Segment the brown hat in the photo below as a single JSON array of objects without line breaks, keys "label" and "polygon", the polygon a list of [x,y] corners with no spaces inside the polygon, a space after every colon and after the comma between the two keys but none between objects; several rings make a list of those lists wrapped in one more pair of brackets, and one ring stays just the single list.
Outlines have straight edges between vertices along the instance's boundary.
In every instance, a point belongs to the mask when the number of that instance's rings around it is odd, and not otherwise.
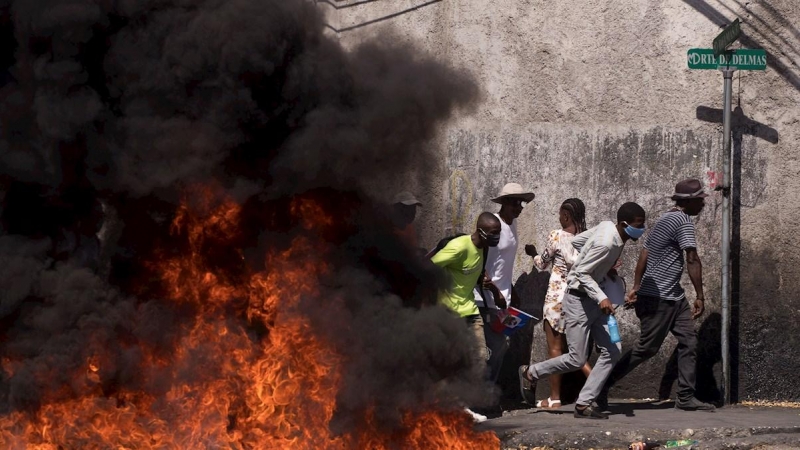
[{"label": "brown hat", "polygon": [[529,202],[533,200],[535,196],[534,192],[525,191],[520,184],[516,183],[509,183],[504,186],[499,195],[495,198],[490,200],[496,203],[501,203],[503,198],[519,198],[525,202]]},{"label": "brown hat", "polygon": [[676,184],[675,191],[671,198],[674,200],[682,200],[700,198],[704,198],[709,195],[704,192],[702,183],[696,179],[686,179]]}]

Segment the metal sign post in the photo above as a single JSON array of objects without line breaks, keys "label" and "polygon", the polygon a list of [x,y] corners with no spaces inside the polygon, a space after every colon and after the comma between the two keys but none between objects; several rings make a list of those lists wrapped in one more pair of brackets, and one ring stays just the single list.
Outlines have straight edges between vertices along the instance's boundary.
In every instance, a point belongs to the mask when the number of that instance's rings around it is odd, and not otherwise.
[{"label": "metal sign post", "polygon": [[730,354],[729,343],[730,313],[730,248],[731,206],[730,202],[731,192],[731,114],[732,92],[732,76],[735,69],[726,68],[722,70],[724,79],[723,112],[723,173],[721,190],[723,195],[722,206],[721,257],[722,270],[721,279],[722,288],[721,297],[721,344],[723,379],[723,392],[725,405],[730,403]]},{"label": "metal sign post", "polygon": [[724,80],[723,111],[723,161],[721,189],[723,195],[722,208],[721,252],[721,314],[722,318],[721,331],[721,343],[723,382],[723,393],[725,405],[731,402],[730,347],[730,259],[731,223],[731,129],[732,77],[735,70],[765,70],[767,65],[767,55],[763,49],[749,49],[727,50],[728,46],[740,37],[740,19],[736,19],[713,40],[713,49],[690,49],[687,54],[687,61],[689,69],[718,69],[722,71]]}]

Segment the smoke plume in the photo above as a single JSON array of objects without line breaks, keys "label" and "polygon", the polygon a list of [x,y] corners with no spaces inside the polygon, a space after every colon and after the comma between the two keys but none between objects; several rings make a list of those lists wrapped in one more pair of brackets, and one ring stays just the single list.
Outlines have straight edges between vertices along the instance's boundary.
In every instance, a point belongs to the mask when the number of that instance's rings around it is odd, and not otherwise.
[{"label": "smoke plume", "polygon": [[[139,390],[158,395],[185,378],[214,377],[217,361],[202,354],[193,355],[194,368],[147,364],[144,348],[169,359],[192,316],[192,307],[169,301],[151,263],[187,253],[189,236],[172,226],[180,207],[205,202],[192,186],[208,187],[213,205],[231,197],[243,208],[234,246],[215,244],[215,236],[206,236],[200,257],[220,278],[235,282],[253,270],[265,270],[280,279],[280,266],[264,258],[269,249],[284,249],[291,237],[308,233],[291,213],[294,199],[313,198],[337,224],[321,238],[335,250],[326,262],[335,270],[318,280],[320,292],[301,301],[312,332],[329,341],[344,357],[344,387],[337,400],[338,427],[357,425],[368,408],[390,427],[401,410],[450,401],[460,394],[477,391],[469,360],[468,336],[461,323],[439,307],[419,307],[434,303],[439,279],[392,236],[371,192],[385,180],[433,164],[429,149],[436,132],[455,110],[468,107],[477,99],[473,81],[408,46],[377,39],[347,51],[323,32],[324,21],[313,3],[298,0],[0,0],[0,130],[0,353],[5,371],[0,384],[0,409],[34,412],[45,403],[92,395],[113,399],[120,390]],[[248,323],[234,304],[225,320],[240,323],[258,341],[271,330]],[[97,384],[77,375],[91,358],[102,358]]]}]

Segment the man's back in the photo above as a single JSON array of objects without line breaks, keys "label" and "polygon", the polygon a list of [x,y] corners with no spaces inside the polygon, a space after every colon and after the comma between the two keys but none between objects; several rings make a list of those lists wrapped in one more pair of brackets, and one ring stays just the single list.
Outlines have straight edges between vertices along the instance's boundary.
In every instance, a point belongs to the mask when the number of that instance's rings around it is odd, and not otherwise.
[{"label": "man's back", "polygon": [[451,278],[451,288],[440,294],[440,301],[462,317],[478,314],[478,309],[473,297],[473,288],[478,281],[483,264],[483,251],[475,246],[470,235],[465,235],[453,239],[430,259],[433,263],[445,269]]},{"label": "man's back", "polygon": [[684,266],[684,259],[683,252],[689,248],[696,248],[695,228],[690,216],[680,210],[673,210],[662,215],[647,236],[644,247],[647,251],[647,264],[638,293],[645,296],[657,297],[668,300],[679,300],[685,297],[684,289],[679,285]]}]

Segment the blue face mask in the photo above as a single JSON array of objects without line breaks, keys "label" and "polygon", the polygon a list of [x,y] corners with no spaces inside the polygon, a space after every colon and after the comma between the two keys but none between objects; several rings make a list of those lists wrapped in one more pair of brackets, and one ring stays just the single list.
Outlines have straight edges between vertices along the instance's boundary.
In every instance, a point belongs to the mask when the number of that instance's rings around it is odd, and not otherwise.
[{"label": "blue face mask", "polygon": [[645,228],[636,228],[631,226],[626,223],[627,227],[626,225],[625,231],[631,239],[637,240],[642,237],[645,232]]}]

